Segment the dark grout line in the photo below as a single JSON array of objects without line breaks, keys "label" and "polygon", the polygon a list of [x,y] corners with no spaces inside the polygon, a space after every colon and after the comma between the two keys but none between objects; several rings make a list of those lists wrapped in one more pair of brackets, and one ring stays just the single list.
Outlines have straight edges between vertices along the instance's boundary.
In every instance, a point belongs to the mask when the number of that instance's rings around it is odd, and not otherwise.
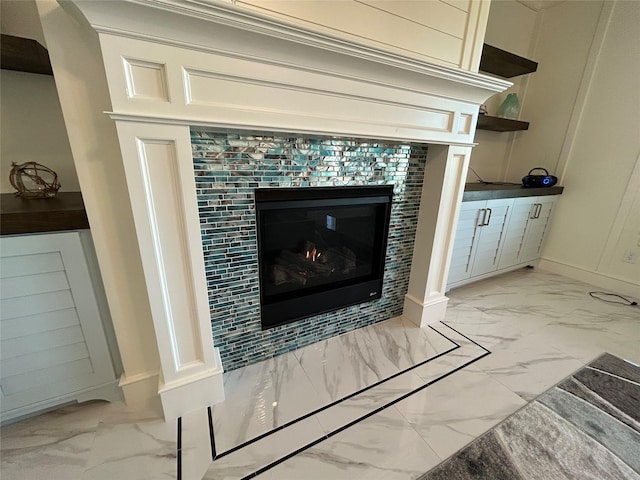
[{"label": "dark grout line", "polygon": [[443,325],[469,341],[485,351],[485,352],[490,353],[491,353],[488,349],[483,346],[467,336],[463,334],[446,323],[442,322],[439,322]]},{"label": "dark grout line", "polygon": [[211,451],[211,455],[212,461],[216,459],[216,450],[214,433],[213,422],[213,418],[211,406],[210,406],[206,409],[208,409],[208,421],[210,440]]},{"label": "dark grout line", "polygon": [[178,417],[177,422],[177,450],[176,454],[177,460],[177,480],[182,480],[182,417]]},{"label": "dark grout line", "polygon": [[[249,480],[282,463],[300,453],[318,444],[368,418],[422,390],[438,382],[464,368],[478,361],[491,353],[491,352],[479,345],[477,345],[485,350],[484,354],[460,366],[438,378],[427,383],[410,392],[407,393],[385,405],[382,406],[345,425],[306,445],[293,452],[292,452],[244,477],[240,480]],[[459,335],[468,338],[461,334]],[[471,342],[475,343],[470,339]]]}]

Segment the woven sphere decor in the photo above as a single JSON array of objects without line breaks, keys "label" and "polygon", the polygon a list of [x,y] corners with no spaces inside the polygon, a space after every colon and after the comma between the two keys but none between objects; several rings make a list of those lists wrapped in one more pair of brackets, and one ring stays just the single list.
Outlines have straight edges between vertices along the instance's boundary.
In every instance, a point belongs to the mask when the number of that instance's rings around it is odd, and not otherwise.
[{"label": "woven sphere decor", "polygon": [[33,162],[27,162],[19,165],[12,163],[9,179],[12,186],[17,190],[16,195],[26,198],[50,198],[55,197],[57,192],[61,186],[57,178],[57,173],[43,165]]}]

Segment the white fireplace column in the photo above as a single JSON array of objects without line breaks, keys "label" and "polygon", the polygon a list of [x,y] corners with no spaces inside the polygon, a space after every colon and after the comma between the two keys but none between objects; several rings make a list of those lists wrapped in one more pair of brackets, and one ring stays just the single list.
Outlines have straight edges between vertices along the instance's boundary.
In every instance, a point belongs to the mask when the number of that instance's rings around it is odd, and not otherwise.
[{"label": "white fireplace column", "polygon": [[116,121],[116,123],[149,297],[161,366],[159,392],[165,419],[176,418],[188,411],[222,401],[224,397],[221,362],[218,350],[213,345],[193,168],[189,127],[184,125],[152,124],[141,122]]},{"label": "white fireplace column", "polygon": [[405,297],[403,316],[419,326],[423,326],[444,320],[448,299],[445,295],[445,291],[460,203],[462,198],[471,151],[471,147],[459,146],[431,145],[429,148],[419,212],[408,291]]}]

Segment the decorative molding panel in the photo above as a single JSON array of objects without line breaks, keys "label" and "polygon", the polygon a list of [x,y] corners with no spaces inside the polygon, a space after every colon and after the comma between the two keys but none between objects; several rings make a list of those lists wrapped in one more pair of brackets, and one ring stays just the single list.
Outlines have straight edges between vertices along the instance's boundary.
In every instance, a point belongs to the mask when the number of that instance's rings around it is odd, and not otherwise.
[{"label": "decorative molding panel", "polygon": [[471,131],[475,131],[475,126],[474,121],[477,118],[472,115],[466,114],[461,113],[458,118],[458,128],[457,133],[459,134],[466,135],[470,134]]},{"label": "decorative molding panel", "polygon": [[127,87],[127,94],[128,98],[141,99],[164,102],[170,101],[166,84],[166,78],[165,67],[163,64],[133,59],[123,58],[124,70]]},{"label": "decorative molding panel", "polygon": [[[139,116],[141,121],[150,116],[163,119],[174,124],[183,119],[191,119],[191,124],[216,125],[231,128],[255,129],[260,128],[275,131],[296,131],[410,140],[424,142],[472,145],[478,108],[477,99],[487,96],[486,90],[466,85],[459,92],[433,85],[425,77],[423,87],[409,86],[413,80],[402,81],[402,72],[398,72],[396,85],[388,83],[385,72],[380,78],[363,78],[351,72],[340,73],[328,71],[321,65],[292,65],[263,59],[208,53],[101,34],[101,38],[115,115]],[[121,58],[135,58],[137,63],[127,60],[122,64]],[[183,93],[171,99],[170,91]],[[165,63],[159,64],[156,58],[163,58]],[[447,89],[454,97],[446,97]],[[478,97],[479,90],[486,92]],[[166,73],[166,87],[163,82]]]}]

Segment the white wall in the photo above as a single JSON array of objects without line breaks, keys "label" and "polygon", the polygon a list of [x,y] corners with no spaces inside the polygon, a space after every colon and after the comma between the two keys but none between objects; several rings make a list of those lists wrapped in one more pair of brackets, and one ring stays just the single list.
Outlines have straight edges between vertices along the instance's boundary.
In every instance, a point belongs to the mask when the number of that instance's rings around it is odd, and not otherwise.
[{"label": "white wall", "polygon": [[597,57],[592,77],[586,79],[585,98],[573,114],[578,125],[573,136],[566,140],[567,157],[563,180],[566,189],[554,217],[549,238],[543,254],[546,261],[545,266],[577,276],[584,276],[605,286],[625,291],[640,298],[640,258],[633,264],[622,262],[625,250],[640,254],[640,90],[637,83],[640,76],[640,3],[621,1],[612,4],[613,10]]},{"label": "white wall", "polygon": [[[492,1],[490,10],[485,39],[485,43],[527,58],[536,59],[532,56],[535,43],[537,13],[516,1]],[[486,181],[504,181],[504,173],[507,167],[513,140],[527,134],[524,132],[500,132],[477,130],[475,140],[478,144],[473,151],[470,163],[471,167]],[[516,93],[521,101],[530,76],[522,76],[509,79],[515,85],[502,93],[491,97],[486,103],[490,115],[495,115],[499,106],[509,93]],[[470,172],[467,178],[468,183],[477,181],[477,177]],[[527,120],[521,115],[521,119]]]},{"label": "white wall", "polygon": [[88,25],[68,13],[52,0],[38,0],[36,4],[50,55],[63,114],[89,220],[124,369],[123,383],[126,400],[134,403],[157,400],[159,360],[149,304],[118,141],[114,124],[104,112],[111,108],[97,35]]},{"label": "white wall", "polygon": [[35,3],[31,1],[19,0],[2,0],[0,3],[0,29],[2,33],[10,35],[37,40],[41,45],[45,46],[45,42],[44,37],[37,14]]},{"label": "white wall", "polygon": [[521,118],[530,122],[529,130],[517,134],[505,172],[505,180],[518,182],[533,167],[543,167],[553,174],[561,173],[559,169],[560,157],[572,114],[600,15],[603,5],[603,1],[578,1],[563,3],[539,12],[537,34],[538,40],[533,54],[539,63],[537,72],[529,75],[526,91],[521,102]]},{"label": "white wall", "polygon": [[533,167],[542,166],[558,176],[565,189],[554,214],[540,267],[590,282],[608,290],[640,297],[640,259],[634,264],[622,262],[625,252],[640,253],[640,89],[637,82],[640,77],[640,2],[612,1],[567,1],[536,13],[513,1],[501,0],[492,2],[485,42],[539,62],[538,71],[524,77],[512,88],[518,88],[521,105],[520,119],[531,122],[529,130],[513,134],[478,131],[471,164],[486,180],[502,180],[517,182]]},{"label": "white wall", "polygon": [[[12,193],[16,191],[9,183],[9,174],[12,162],[19,164],[34,161],[49,167],[55,171],[62,186],[60,191],[79,191],[80,187],[74,165],[67,134],[53,77],[48,75],[0,70],[0,116],[2,120],[0,137],[0,193]],[[33,2],[4,0],[0,4],[0,31],[5,34],[34,39],[44,45],[44,39]]]}]

